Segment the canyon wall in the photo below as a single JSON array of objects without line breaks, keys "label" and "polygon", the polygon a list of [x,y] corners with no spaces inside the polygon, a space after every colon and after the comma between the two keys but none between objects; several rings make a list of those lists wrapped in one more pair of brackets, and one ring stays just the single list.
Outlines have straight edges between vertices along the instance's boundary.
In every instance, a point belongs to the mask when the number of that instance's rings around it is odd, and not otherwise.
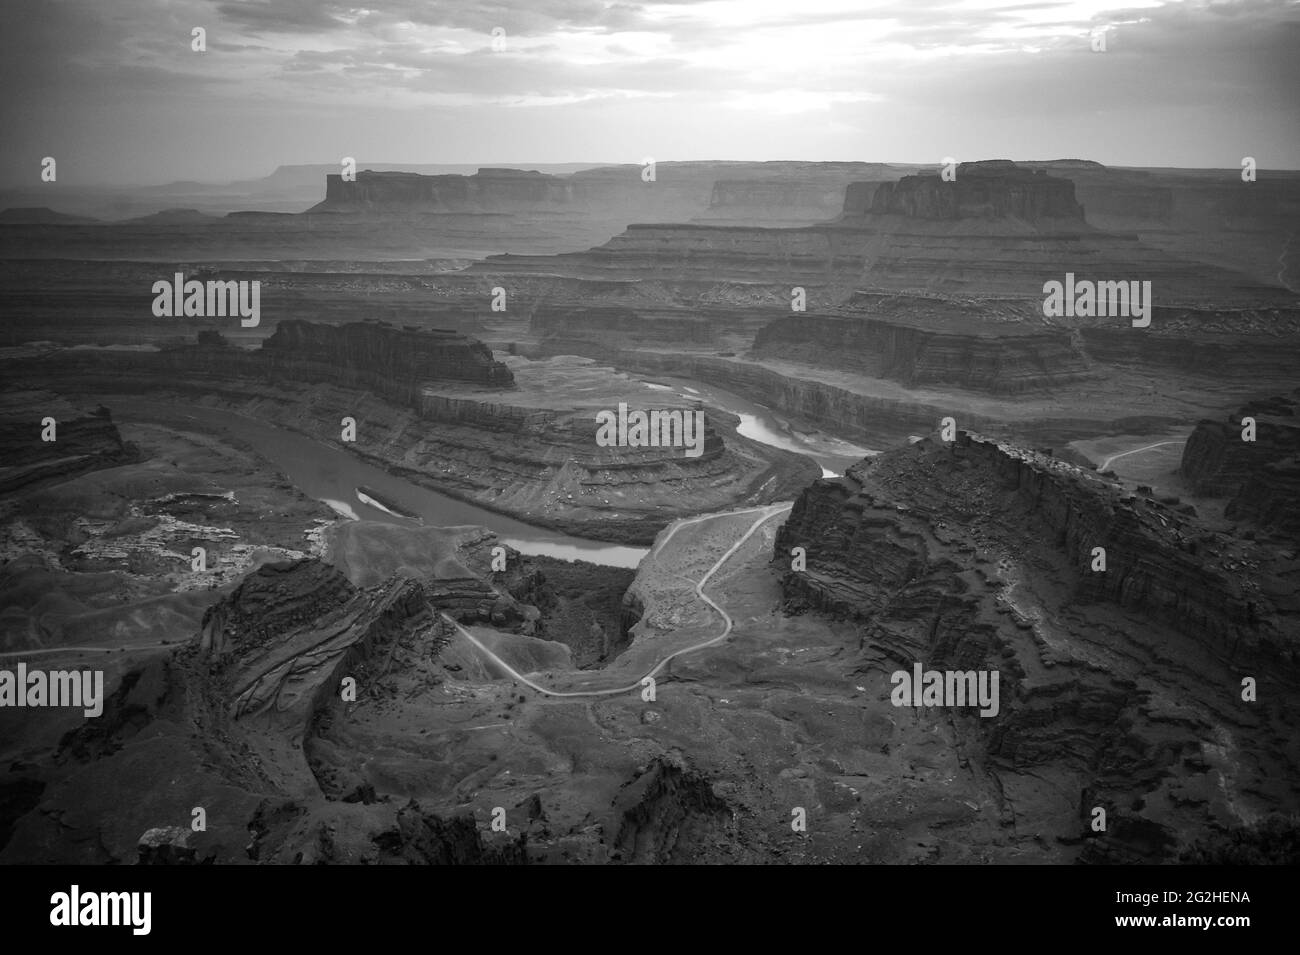
[{"label": "canyon wall", "polygon": [[326,199],[310,211],[317,212],[465,213],[510,214],[584,212],[608,220],[659,222],[688,221],[696,216],[764,221],[786,218],[814,221],[834,215],[842,200],[845,186],[851,181],[896,179],[904,171],[882,164],[793,162],[656,162],[653,179],[642,178],[645,167],[639,164],[602,166],[561,176],[523,169],[483,167],[471,175],[424,175],[408,172],[379,172],[362,169],[348,182],[338,174],[326,175]]},{"label": "canyon wall", "polygon": [[16,389],[0,393],[0,492],[6,493],[30,484],[56,478],[61,479],[92,470],[117,466],[139,459],[138,450],[123,440],[107,408],[100,406],[92,410],[70,402],[48,391]]},{"label": "canyon wall", "polygon": [[[1072,817],[1055,838],[1083,846],[1085,862],[1169,862],[1189,842],[1291,805],[1291,779],[1300,759],[1286,713],[1300,668],[1296,642],[1299,607],[1288,597],[1290,565],[1269,551],[1206,529],[1191,509],[1134,496],[1115,483],[1051,457],[962,432],[951,445],[931,439],[862,462],[839,479],[819,480],[801,495],[775,541],[773,558],[781,575],[787,613],[817,612],[854,621],[860,632],[861,677],[868,686],[901,669],[991,670],[1001,674],[1000,711],[991,719],[960,710],[914,711],[919,719],[955,719],[959,732],[983,749],[982,768],[998,780],[1006,823],[1042,833]],[[1269,704],[1257,705],[1242,697],[1243,674],[1269,686]],[[1089,831],[1092,807],[1106,807],[1109,825],[1104,839]],[[790,569],[795,547],[806,550],[806,567]]]},{"label": "canyon wall", "polygon": [[488,212],[561,206],[573,202],[575,197],[572,183],[564,177],[517,169],[484,168],[471,175],[422,175],[417,173],[361,171],[351,180],[344,180],[340,174],[326,175],[326,199],[315,211],[348,207],[396,207],[400,209],[418,206],[437,212]]},{"label": "canyon wall", "polygon": [[353,323],[336,327],[297,321],[279,322],[273,335],[264,341],[259,355],[268,361],[273,375],[285,370],[291,377],[307,381],[326,380],[348,387],[362,387],[410,402],[426,380],[457,381],[492,389],[513,387],[513,375],[504,364],[494,359],[490,350],[483,343],[454,332],[435,329],[397,329],[381,323]]},{"label": "canyon wall", "polygon": [[[963,432],[947,451],[902,449],[896,455],[911,455],[914,475],[930,479],[913,493],[903,493],[901,483],[888,486],[907,505],[900,511],[873,493],[872,463],[859,464],[845,480],[820,482],[802,496],[777,539],[776,553],[786,553],[793,544],[814,540],[835,569],[832,578],[790,576],[788,586],[813,596],[820,606],[853,615],[880,608],[860,605],[863,592],[875,600],[888,599],[924,570],[925,550],[905,527],[926,516],[940,521],[947,506],[936,498],[962,485],[950,510],[969,519],[973,486],[980,484],[1038,527],[1078,575],[1073,583],[1082,599],[1107,601],[1205,640],[1227,656],[1248,647],[1292,666],[1296,664],[1294,639],[1257,585],[1228,571],[1221,555],[1230,547],[1230,539],[1201,534],[1185,513],[1174,507],[1123,492],[1122,488],[1083,469],[1051,457]],[[1087,572],[1095,546],[1106,547],[1108,564],[1105,574]]]},{"label": "canyon wall", "polygon": [[[742,437],[736,416],[703,408],[702,434],[689,440],[681,428],[662,445],[638,446],[599,443],[595,403],[558,397],[555,407],[515,397],[512,374],[479,343],[451,333],[400,330],[365,324],[340,328],[283,323],[258,351],[229,346],[216,333],[204,333],[199,343],[153,351],[105,350],[53,350],[32,356],[23,372],[83,392],[199,400],[207,407],[225,409],[302,432],[326,444],[338,445],[341,419],[351,416],[358,422],[358,440],[344,445],[349,451],[440,492],[528,522],[597,540],[648,544],[666,523],[685,513],[781,500],[819,473],[812,460]],[[696,412],[668,400],[658,411]]]},{"label": "canyon wall", "polygon": [[[1224,514],[1230,519],[1250,521],[1265,531],[1279,533],[1295,542],[1300,536],[1300,388],[1290,394],[1249,402],[1225,420],[1201,420],[1186,443],[1179,471],[1197,495],[1228,498]],[[1254,419],[1253,439],[1248,440],[1244,419]]]},{"label": "canyon wall", "polygon": [[909,387],[942,385],[997,394],[1012,394],[1055,388],[1064,383],[1096,377],[1085,357],[1066,330],[1009,328],[999,333],[969,334],[925,329],[866,318],[802,314],[775,320],[762,327],[754,341],[753,356],[779,358],[845,370],[897,381]]},{"label": "canyon wall", "polygon": [[[601,356],[620,368],[639,373],[691,378],[710,383],[770,407],[782,414],[873,447],[884,447],[936,429],[942,418],[953,413],[954,401],[909,396],[899,397],[866,393],[797,374],[794,370],[776,370],[754,361],[686,353],[604,348]],[[1022,416],[1014,421],[1014,430],[1025,439],[1051,444],[1113,432],[1145,433],[1179,423],[1166,415],[1133,413],[1114,418],[1063,413]],[[1011,425],[979,413],[963,409],[960,420],[971,427],[995,431]],[[569,341],[561,352],[572,353],[576,342]]]},{"label": "canyon wall", "polygon": [[1271,381],[1284,382],[1294,381],[1294,370],[1300,358],[1300,308],[1293,305],[1268,308],[1163,307],[1157,304],[1152,310],[1150,328],[1137,329],[1118,323],[1079,328],[1079,337],[1086,352],[1095,362],[1118,367],[1175,371],[1184,374],[1208,376],[1218,380],[1236,379],[1266,388]]},{"label": "canyon wall", "polygon": [[867,180],[859,164],[838,164],[844,167],[819,176],[808,175],[783,179],[723,179],[715,182],[707,211],[695,221],[720,225],[746,222],[777,226],[808,225],[833,219],[843,211],[847,190],[875,186],[898,179],[902,173],[882,166],[875,179]]},{"label": "canyon wall", "polygon": [[906,176],[895,182],[849,184],[841,216],[830,222],[795,229],[652,222],[635,223],[605,243],[588,250],[552,256],[506,255],[490,257],[469,271],[522,275],[564,275],[603,280],[651,280],[683,284],[733,282],[784,284],[831,292],[841,300],[860,288],[901,291],[922,289],[952,294],[1008,296],[1042,304],[1044,283],[1073,273],[1079,281],[1150,281],[1153,299],[1161,304],[1272,305],[1294,301],[1290,292],[1229,269],[1186,260],[1141,241],[1136,234],[1103,232],[1088,225],[1069,180],[1000,160],[959,166],[956,180],[948,183],[935,174]]},{"label": "canyon wall", "polygon": [[[1073,183],[1066,179],[1049,177],[1045,172],[1027,169],[1005,160],[962,163],[956,167],[954,181],[944,181],[939,174],[908,176],[895,183],[884,183],[874,190],[869,210],[872,215],[899,215],[920,219],[1013,218],[1036,222],[1059,220],[1083,223],[1084,211],[1075,199]],[[860,196],[854,195],[854,209],[860,205]],[[851,207],[846,196],[846,215]]]}]

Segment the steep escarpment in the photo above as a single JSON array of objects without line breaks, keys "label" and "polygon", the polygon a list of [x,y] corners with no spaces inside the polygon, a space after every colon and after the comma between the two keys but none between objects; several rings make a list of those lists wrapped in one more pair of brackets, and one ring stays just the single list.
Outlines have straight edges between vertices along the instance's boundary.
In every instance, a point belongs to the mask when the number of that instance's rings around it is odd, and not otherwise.
[{"label": "steep escarpment", "polygon": [[[558,383],[542,364],[515,364],[530,375],[526,387],[515,385],[513,372],[477,342],[419,331],[403,353],[404,335],[381,347],[367,342],[367,324],[358,326],[355,351],[349,352],[352,330],[303,328],[291,323],[283,340],[258,350],[236,349],[209,332],[200,343],[144,352],[118,350],[54,351],[34,356],[23,372],[48,377],[89,393],[122,392],[199,398],[204,405],[264,419],[330,443],[339,442],[344,418],[356,422],[356,440],[343,440],[346,449],[450,495],[532,522],[589,538],[644,543],[674,518],[695,509],[780,500],[817,474],[809,459],[740,436],[737,417],[664,396],[605,369],[556,368]],[[616,414],[620,406],[670,421],[652,440],[634,440],[628,432],[602,437],[600,413]],[[450,365],[419,351],[421,343],[451,342]],[[388,333],[375,326],[382,343]]]},{"label": "steep escarpment", "polygon": [[387,214],[545,214],[585,212],[603,220],[628,222],[685,221],[698,216],[763,221],[791,216],[816,222],[826,208],[836,211],[849,181],[896,179],[904,170],[873,163],[751,162],[657,162],[651,179],[644,164],[603,166],[560,175],[520,169],[483,167],[471,175],[424,175],[408,172],[362,170],[347,181],[339,174],[326,175],[326,197],[312,212],[381,212]]},{"label": "steep escarpment", "polygon": [[762,327],[754,341],[753,356],[783,358],[894,380],[908,386],[943,385],[998,394],[1013,394],[1056,387],[1095,376],[1088,361],[1066,331],[1011,326],[974,334],[896,324],[863,317],[804,315],[780,318]]},{"label": "steep escarpment", "polygon": [[205,863],[446,862],[524,862],[521,838],[484,839],[471,815],[444,804],[425,808],[376,790],[361,766],[332,742],[350,713],[385,699],[386,681],[402,677],[410,694],[437,694],[447,672],[436,664],[450,635],[428,610],[421,581],[397,577],[368,588],[355,588],[339,572],[315,560],[263,565],[212,608],[204,621],[202,641],[134,666],[111,685],[102,716],[66,735],[52,764],[27,767],[48,777],[44,796],[53,813],[27,812],[18,819],[4,856],[6,862],[133,862],[141,834],[204,806],[208,829],[190,833],[187,854]]},{"label": "steep escarpment", "polygon": [[1081,281],[1151,281],[1154,299],[1164,305],[1210,301],[1232,304],[1271,304],[1289,298],[1281,289],[1226,269],[1188,261],[1144,243],[1136,235],[1104,232],[1087,225],[1069,180],[1002,161],[962,164],[953,182],[934,174],[906,176],[896,181],[847,186],[842,214],[832,222],[796,228],[775,228],[642,222],[588,251],[551,256],[495,255],[473,268],[485,272],[567,275],[594,280],[653,280],[698,283],[733,281],[788,284],[843,298],[857,288],[901,290],[924,289],[954,293],[1007,296],[1042,302],[1044,283],[1072,273]]},{"label": "steep escarpment", "polygon": [[[1294,592],[1294,570],[1270,552],[1207,530],[1189,510],[1129,495],[1113,483],[1047,456],[962,433],[952,445],[929,439],[854,466],[842,479],[819,481],[799,499],[776,540],[774,555],[788,568],[792,547],[806,548],[806,569],[785,571],[783,585],[789,610],[815,610],[860,621],[864,670],[883,675],[919,662],[927,668],[999,671],[1002,703],[995,717],[966,717],[963,732],[979,742],[1004,794],[1007,819],[1055,830],[1063,841],[1090,839],[1084,858],[1131,861],[1163,859],[1184,840],[1285,807],[1295,796],[1290,782],[1298,757],[1283,719],[1297,671],[1295,605],[1277,595]],[[1272,703],[1243,701],[1242,675],[1269,683]],[[1095,805],[1108,809],[1109,835],[1093,836],[1085,823]],[[1044,778],[1065,795],[1049,807],[1040,786]]]},{"label": "steep escarpment", "polygon": [[[1282,713],[1295,697],[1297,612],[1294,569],[1263,550],[1204,529],[1189,510],[1127,495],[1119,486],[1058,460],[960,432],[952,445],[930,439],[857,465],[843,478],[817,482],[801,496],[776,540],[775,557],[788,568],[792,547],[806,548],[806,569],[784,572],[783,587],[789,611],[814,611],[861,620],[863,671],[884,675],[895,669],[982,669],[1001,673],[1001,711],[988,719],[967,715],[962,732],[979,742],[1004,794],[1007,824],[1035,826],[1074,846],[1088,838],[1083,859],[1117,861],[1164,860],[1198,834],[1213,833],[1291,804],[1297,757]],[[1243,700],[1242,674],[1269,683],[1271,704]],[[1108,835],[1093,834],[1086,823],[1097,805],[1109,811]],[[1061,792],[1060,799],[1044,799],[1044,779]]]},{"label": "steep escarpment", "polygon": [[[790,542],[835,532],[847,550],[835,558],[865,568],[852,574],[887,575],[865,583],[877,599],[891,590],[888,567],[897,571],[891,582],[903,586],[918,568],[889,560],[873,566],[871,550],[890,536],[869,533],[868,513],[895,509],[895,505],[873,493],[879,486],[896,493],[903,489],[902,475],[925,483],[899,499],[904,517],[882,517],[884,521],[912,522],[917,512],[940,523],[947,517],[979,523],[985,508],[978,505],[978,494],[991,493],[1035,522],[1056,545],[1066,566],[1077,568],[1076,595],[1089,600],[1105,600],[1210,642],[1225,655],[1246,648],[1292,665],[1295,649],[1285,616],[1274,612],[1258,582],[1228,571],[1236,547],[1231,540],[1202,529],[1188,508],[1168,505],[1123,491],[1121,487],[1080,468],[1044,455],[959,431],[957,441],[945,448],[933,439],[857,466],[843,480],[818,482],[817,489],[850,510],[862,508],[863,520],[837,531],[804,523],[804,508],[824,507],[813,490],[801,497],[777,544],[778,552]],[[811,577],[790,577],[791,587],[822,591],[826,606],[849,612],[855,604],[851,590],[839,594],[837,585]],[[1098,546],[1106,548],[1107,572],[1088,572]],[[948,516],[939,496],[956,491]]]},{"label": "steep escarpment", "polygon": [[835,218],[843,209],[846,189],[898,180],[905,170],[881,164],[847,163],[812,164],[781,178],[729,178],[716,180],[707,210],[698,221],[720,224],[747,222],[775,226],[807,225]]},{"label": "steep escarpment", "polygon": [[[895,183],[884,183],[874,189],[869,210],[873,215],[899,215],[919,219],[1010,218],[1039,223],[1061,220],[1083,223],[1084,210],[1075,199],[1073,184],[1067,179],[1048,177],[1044,171],[1025,169],[1006,159],[963,163],[957,166],[953,181],[945,181],[939,174],[908,176]],[[860,207],[860,187],[855,187],[851,196],[846,197],[846,213]]]},{"label": "steep escarpment", "polygon": [[510,370],[493,358],[490,350],[480,342],[456,333],[437,330],[396,329],[381,323],[355,323],[339,326],[328,326],[299,321],[278,323],[274,334],[261,345],[275,371],[288,365],[293,376],[303,380],[332,380],[344,386],[361,386],[382,391],[385,383],[400,384],[409,400],[425,380],[463,381],[489,388],[508,388],[514,383]]},{"label": "steep escarpment", "polygon": [[546,353],[556,354],[570,342],[578,348],[574,353],[599,358],[601,348],[613,350],[626,346],[657,345],[721,346],[732,336],[749,336],[764,315],[779,314],[776,309],[759,307],[743,310],[719,306],[659,307],[652,305],[572,305],[542,304],[532,311],[529,330],[544,341]]},{"label": "steep escarpment", "polygon": [[782,282],[801,275],[809,285],[835,277],[829,271],[839,247],[847,257],[854,251],[851,243],[834,243],[822,227],[783,229],[714,225],[637,223],[602,245],[584,251],[553,256],[493,255],[470,270],[517,274],[560,274],[592,279],[656,279],[668,282],[715,282],[719,279]]},{"label": "steep escarpment", "polygon": [[221,662],[223,692],[231,701],[231,715],[237,719],[262,715],[279,723],[290,721],[305,727],[315,716],[318,708],[335,696],[344,676],[364,672],[367,658],[386,648],[400,634],[435,627],[418,580],[395,578],[363,591],[353,587],[341,573],[315,559],[297,562],[265,565],[252,573],[226,600],[210,608],[204,618],[200,651]]},{"label": "steep escarpment", "polygon": [[[873,447],[888,446],[933,429],[943,417],[953,414],[957,398],[945,398],[935,389],[914,393],[891,381],[866,384],[857,372],[828,371],[824,362],[798,363],[770,358],[758,360],[655,349],[620,348],[604,339],[575,335],[543,339],[538,348],[542,354],[586,354],[614,363],[618,368],[645,374],[689,378],[708,382],[814,426]],[[961,409],[961,424],[985,430],[1007,429],[1022,437],[1050,445],[1082,437],[1115,432],[1140,432],[1174,422],[1154,409],[1149,414],[1127,405],[1110,413],[1100,408],[1054,404],[1026,409],[1018,399],[1013,414],[1008,396],[1006,406],[980,411]]]},{"label": "steep escarpment", "polygon": [[1231,520],[1248,520],[1266,531],[1279,533],[1294,540],[1300,536],[1300,399],[1300,388],[1290,393],[1248,403],[1224,421],[1201,420],[1186,443],[1179,471],[1198,495],[1228,498],[1224,515]]},{"label": "steep escarpment", "polygon": [[514,384],[511,372],[479,341],[449,330],[398,328],[379,321],[330,325],[294,320],[281,322],[257,350],[234,346],[216,330],[199,331],[195,339],[152,350],[59,350],[32,355],[31,366],[70,376],[91,378],[108,373],[172,376],[181,381],[194,376],[211,379],[313,383],[326,382],[343,387],[362,389],[413,406],[423,386],[440,381],[455,382],[468,389],[508,389]]},{"label": "steep escarpment", "polygon": [[1236,308],[1155,306],[1152,310],[1150,328],[1134,329],[1121,319],[1079,329],[1079,337],[1088,354],[1096,361],[1117,367],[1131,367],[1151,371],[1171,371],[1218,380],[1234,379],[1249,383],[1253,390],[1277,384],[1283,387],[1293,381],[1295,364],[1300,358],[1300,310],[1293,302],[1271,307]]},{"label": "steep escarpment", "polygon": [[346,603],[355,591],[344,576],[319,560],[266,564],[246,576],[227,598],[207,609],[201,624],[201,649],[217,658],[275,640]]},{"label": "steep escarpment", "polygon": [[6,493],[37,482],[119,465],[138,459],[138,451],[123,440],[107,408],[100,406],[92,410],[79,407],[48,391],[19,389],[0,393],[0,454],[4,463],[0,467],[0,493]]},{"label": "steep escarpment", "polygon": [[499,212],[509,208],[527,208],[562,205],[573,200],[573,188],[566,178],[529,170],[484,168],[472,175],[425,175],[407,172],[362,170],[349,180],[339,174],[326,175],[326,200],[311,211],[383,207],[409,208],[412,204],[441,212]]}]

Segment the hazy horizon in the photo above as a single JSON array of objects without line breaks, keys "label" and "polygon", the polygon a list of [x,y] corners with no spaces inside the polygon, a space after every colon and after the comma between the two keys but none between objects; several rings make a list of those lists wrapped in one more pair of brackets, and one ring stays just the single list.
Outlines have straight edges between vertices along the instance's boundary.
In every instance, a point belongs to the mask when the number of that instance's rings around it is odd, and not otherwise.
[{"label": "hazy horizon", "polygon": [[[152,189],[191,184],[208,187],[219,187],[268,179],[281,169],[315,167],[337,167],[337,163],[318,160],[280,163],[265,173],[226,179],[201,179],[185,177],[164,181],[130,182],[89,181],[65,184],[71,189],[93,191]],[[561,160],[541,162],[526,161],[428,162],[409,160],[359,160],[355,166],[359,172],[378,166],[433,166],[517,169],[525,171],[567,166],[596,168],[635,164],[619,161]],[[797,162],[835,164],[840,163],[878,164],[899,167],[927,167],[940,168],[943,164],[932,161],[912,161],[865,158],[793,159],[786,157],[767,159],[692,157],[681,159],[659,159],[656,165],[670,167],[675,163],[770,163]],[[1128,163],[1104,164],[1107,168],[1146,171],[1239,172],[1240,166],[1144,166]],[[1095,161],[1088,157],[1019,158],[1002,156],[980,156],[960,160],[964,163],[1007,159],[1018,164],[1033,164],[1050,162]],[[29,181],[0,182],[0,189],[11,190],[35,188]],[[1275,167],[1259,166],[1260,171],[1300,174],[1300,167]],[[553,171],[551,175],[571,175],[573,172]],[[321,180],[322,192],[326,184]]]},{"label": "hazy horizon", "polygon": [[[796,10],[769,0],[679,0],[645,4],[571,0],[502,0],[474,5],[398,0],[366,9],[335,3],[124,0],[116,3],[19,1],[11,5],[0,47],[0,73],[7,88],[0,179],[8,188],[39,184],[42,158],[58,160],[58,183],[72,187],[159,185],[183,180],[215,184],[264,177],[280,166],[338,162],[343,156],[402,156],[391,164],[506,165],[691,161],[797,160],[921,164],[1023,156],[1088,159],[1123,167],[1234,169],[1249,155],[1264,169],[1300,169],[1300,4],[1283,0],[1164,2],[941,0],[807,0]],[[465,158],[528,155],[526,163]],[[192,50],[194,29],[204,29],[205,50]]]}]

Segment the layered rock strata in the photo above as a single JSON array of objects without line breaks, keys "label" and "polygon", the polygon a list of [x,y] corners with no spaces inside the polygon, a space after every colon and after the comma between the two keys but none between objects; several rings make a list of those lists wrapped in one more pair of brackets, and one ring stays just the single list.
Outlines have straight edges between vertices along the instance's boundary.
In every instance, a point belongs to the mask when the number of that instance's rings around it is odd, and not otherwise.
[{"label": "layered rock strata", "polygon": [[589,538],[644,543],[675,517],[696,509],[780,500],[818,473],[811,460],[741,437],[736,416],[675,401],[636,399],[633,410],[702,417],[703,426],[688,436],[682,428],[649,446],[627,440],[601,441],[597,399],[613,413],[622,383],[571,403],[549,396],[544,382],[534,381],[527,396],[517,395],[512,372],[481,344],[452,333],[398,331],[379,324],[336,327],[284,323],[260,350],[233,348],[214,333],[204,333],[199,343],[153,351],[58,351],[38,354],[24,366],[27,373],[68,380],[84,391],[201,395],[205,404],[271,420],[331,443],[338,442],[343,417],[362,422],[361,438],[345,447],[447,494],[536,523]]},{"label": "layered rock strata", "polygon": [[[787,570],[782,581],[788,609],[816,611],[860,621],[864,670],[883,675],[921,663],[928,669],[997,670],[1001,676],[1001,710],[995,718],[966,717],[960,725],[983,746],[1005,799],[1004,810],[1017,825],[1040,811],[1043,779],[1061,793],[1054,822],[1039,820],[1063,841],[1087,840],[1084,859],[1119,861],[1167,860],[1191,839],[1251,821],[1294,804],[1298,750],[1284,714],[1296,697],[1298,608],[1284,593],[1294,593],[1294,572],[1267,550],[1208,531],[1189,511],[1130,495],[1114,483],[1053,458],[961,432],[950,446],[932,438],[857,465],[841,479],[819,481],[800,497],[776,540],[774,556],[788,569],[792,547],[806,548],[807,570]],[[1243,701],[1242,675],[1269,684],[1269,703]],[[1094,837],[1086,824],[1094,805],[1110,814],[1109,836]],[[1104,548],[1104,570],[1096,570],[1097,548]]]},{"label": "layered rock strata", "polygon": [[37,482],[69,477],[87,471],[116,466],[138,459],[138,451],[123,440],[108,409],[101,406],[92,410],[78,407],[53,393],[37,390],[10,390],[0,395],[0,493],[6,493]]},{"label": "layered rock strata", "polygon": [[654,179],[643,178],[643,165],[602,166],[561,176],[523,169],[483,167],[471,175],[424,175],[407,172],[378,172],[363,169],[346,182],[339,174],[326,175],[326,199],[311,212],[396,211],[400,213],[481,214],[589,213],[600,218],[630,221],[684,221],[694,217],[737,217],[761,221],[792,216],[814,222],[828,202],[836,210],[849,181],[896,179],[904,170],[872,163],[740,162],[656,162]]},{"label": "layered rock strata", "polygon": [[1088,360],[1065,330],[1010,327],[973,334],[896,324],[865,318],[805,314],[778,319],[762,327],[754,341],[753,355],[799,361],[897,381],[909,387],[942,385],[996,394],[1011,394],[1047,389],[1095,377]]},{"label": "layered rock strata", "polygon": [[[1180,471],[1195,494],[1228,499],[1224,515],[1230,519],[1249,521],[1268,531],[1280,533],[1294,541],[1300,538],[1300,388],[1292,393],[1247,403],[1224,421],[1202,420],[1191,434],[1184,449]],[[1253,421],[1252,429],[1246,419]]]},{"label": "layered rock strata", "polygon": [[1000,295],[1042,301],[1044,283],[1073,273],[1079,281],[1151,281],[1154,299],[1164,305],[1211,301],[1232,304],[1276,304],[1293,298],[1283,289],[1229,270],[1186,261],[1141,242],[1136,235],[1104,232],[1090,227],[1067,179],[1029,170],[1004,160],[959,165],[953,182],[934,174],[907,176],[897,181],[847,186],[842,214],[832,222],[797,228],[764,228],[651,223],[636,224],[594,249],[553,256],[502,255],[490,257],[470,271],[570,275],[593,279],[638,279],[682,283],[732,281],[775,283],[821,289],[878,288],[896,290],[926,289],[961,294]]},{"label": "layered rock strata", "polygon": [[[885,183],[873,188],[865,185],[851,187],[845,199],[845,217],[850,216],[864,207],[873,215],[901,215],[909,218],[954,220],[966,218],[1017,219],[1038,223],[1060,220],[1063,227],[1067,222],[1084,223],[1084,210],[1075,199],[1073,183],[1065,179],[1049,177],[1044,171],[1029,170],[1005,160],[961,163],[952,182],[945,181],[940,174],[909,176],[895,183]],[[869,206],[864,201],[866,188],[872,189]]]}]

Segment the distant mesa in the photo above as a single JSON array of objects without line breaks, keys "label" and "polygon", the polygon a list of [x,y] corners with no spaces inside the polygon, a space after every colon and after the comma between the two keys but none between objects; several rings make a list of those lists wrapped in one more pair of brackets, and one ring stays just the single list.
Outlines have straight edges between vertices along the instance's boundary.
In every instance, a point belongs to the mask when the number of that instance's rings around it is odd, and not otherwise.
[{"label": "distant mesa", "polygon": [[1106,171],[1107,167],[1097,161],[1078,159],[1056,159],[1043,161],[1019,161],[1018,165],[1030,168],[1045,168],[1069,170],[1075,170]]},{"label": "distant mesa", "polygon": [[1006,159],[959,164],[954,181],[945,181],[938,171],[903,176],[895,181],[861,181],[848,184],[839,218],[799,227],[714,222],[636,223],[602,244],[582,252],[553,255],[496,255],[469,266],[468,274],[538,274],[572,276],[587,280],[647,280],[713,284],[726,281],[819,288],[841,299],[849,288],[1017,298],[1042,303],[1044,281],[1073,273],[1078,280],[1150,280],[1162,307],[1210,301],[1219,306],[1278,305],[1293,299],[1274,285],[1227,267],[1189,261],[1154,244],[1144,244],[1135,233],[1106,231],[1090,225],[1076,196],[1072,175],[1105,178],[1105,173],[1079,171],[1068,176],[1027,168]]},{"label": "distant mesa", "polygon": [[337,173],[326,175],[326,199],[307,211],[394,214],[532,214],[583,212],[598,220],[615,222],[617,231],[633,222],[671,222],[740,220],[808,224],[832,217],[839,210],[847,184],[857,181],[878,182],[897,179],[905,170],[878,163],[848,162],[700,162],[658,162],[654,189],[647,188],[640,164],[627,164],[584,169],[562,175],[516,168],[484,167],[470,175],[449,174],[425,175],[409,172],[362,169],[349,181]]},{"label": "distant mesa", "polygon": [[0,224],[11,225],[70,225],[98,223],[102,221],[94,218],[71,215],[57,212],[47,207],[15,207],[0,211]]},{"label": "distant mesa", "polygon": [[945,181],[938,172],[904,177],[896,182],[851,185],[846,193],[844,213],[840,221],[851,222],[867,213],[878,216],[897,215],[920,219],[1014,218],[1029,222],[1047,221],[1057,226],[1063,221],[1076,223],[1084,228],[1084,210],[1075,199],[1073,183],[1067,179],[1048,176],[1045,171],[1026,169],[1006,159],[963,163],[957,167],[955,181]]},{"label": "distant mesa", "polygon": [[429,211],[454,212],[485,212],[499,206],[536,207],[563,203],[572,197],[572,187],[564,178],[534,171],[493,168],[486,168],[472,175],[423,175],[416,173],[361,170],[353,180],[344,180],[341,174],[326,175],[326,199],[309,212],[337,211],[341,208],[360,208],[389,206],[403,208],[417,207]]},{"label": "distant mesa", "polygon": [[209,215],[192,208],[177,208],[164,210],[151,214],[128,219],[124,222],[143,224],[196,224],[217,221],[218,217]]}]

